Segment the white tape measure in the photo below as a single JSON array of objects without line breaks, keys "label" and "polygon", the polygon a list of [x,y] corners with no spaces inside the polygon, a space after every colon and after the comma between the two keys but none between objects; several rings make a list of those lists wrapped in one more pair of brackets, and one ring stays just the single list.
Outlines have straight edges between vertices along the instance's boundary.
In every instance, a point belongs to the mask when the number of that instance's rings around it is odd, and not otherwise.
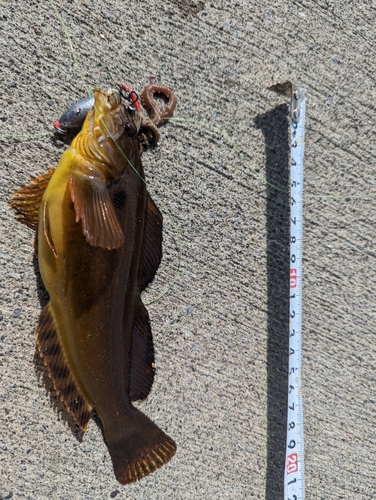
[{"label": "white tape measure", "polygon": [[285,473],[285,486],[284,490],[285,500],[303,500],[305,496],[304,467],[304,445],[303,406],[301,370],[302,348],[302,257],[303,201],[304,145],[305,103],[305,89],[300,89],[293,90],[291,110],[291,154],[290,185],[291,199],[290,244],[290,324],[288,394],[287,442],[286,450]]},{"label": "white tape measure", "polygon": [[290,309],[289,342],[288,402],[287,439],[285,464],[284,485],[284,500],[304,500],[305,496],[303,406],[301,369],[302,347],[302,251],[303,207],[304,136],[305,116],[305,89],[300,89],[289,81],[285,83],[274,85],[269,89],[291,98],[290,116],[291,140],[290,196],[291,208],[290,231]]}]

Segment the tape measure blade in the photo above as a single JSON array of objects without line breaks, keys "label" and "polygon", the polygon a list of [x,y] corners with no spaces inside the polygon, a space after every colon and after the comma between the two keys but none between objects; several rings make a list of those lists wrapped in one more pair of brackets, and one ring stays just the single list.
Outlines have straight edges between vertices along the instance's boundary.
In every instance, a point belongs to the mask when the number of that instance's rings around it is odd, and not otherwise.
[{"label": "tape measure blade", "polygon": [[285,474],[285,486],[284,490],[285,500],[303,500],[305,492],[304,473],[304,430],[301,370],[302,346],[301,330],[302,322],[301,314],[302,308],[302,247],[303,225],[303,186],[304,164],[304,136],[305,114],[305,90],[300,88],[299,92],[302,97],[299,123],[291,120],[291,148],[290,171],[291,214],[290,231],[290,334],[289,351],[288,400],[287,442],[286,451]]}]

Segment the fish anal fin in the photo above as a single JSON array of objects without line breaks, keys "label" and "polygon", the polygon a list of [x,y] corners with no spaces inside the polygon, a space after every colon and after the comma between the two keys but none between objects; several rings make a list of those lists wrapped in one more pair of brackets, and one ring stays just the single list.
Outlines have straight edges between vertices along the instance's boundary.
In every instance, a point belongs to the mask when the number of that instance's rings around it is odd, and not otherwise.
[{"label": "fish anal fin", "polygon": [[13,195],[10,201],[10,208],[15,210],[15,216],[20,222],[35,230],[37,228],[39,208],[40,208],[42,198],[46,188],[56,168],[50,168],[48,171],[34,178],[30,178],[30,183],[21,187]]},{"label": "fish anal fin", "polygon": [[136,302],[134,314],[132,338],[131,373],[130,374],[130,399],[133,401],[146,399],[151,389],[154,379],[155,368],[154,359],[154,351],[152,335],[148,313],[140,298]]},{"label": "fish anal fin", "polygon": [[112,459],[115,476],[120,483],[125,485],[136,481],[150,474],[168,462],[174,455],[176,451],[176,446],[173,440],[168,436],[140,411],[133,408],[131,417],[127,419],[127,426],[124,430],[124,435],[119,437],[118,433],[112,437],[111,433],[111,429],[105,429],[104,432],[107,445]]},{"label": "fish anal fin", "polygon": [[76,223],[81,220],[83,233],[87,241],[91,246],[104,248],[110,250],[120,248],[124,243],[124,236],[116,214],[116,211],[107,188],[106,180],[103,174],[89,165],[82,165],[68,175],[68,180],[71,197],[73,203],[76,216]]},{"label": "fish anal fin", "polygon": [[162,215],[157,206],[156,206],[149,193],[148,192],[147,203],[147,208],[145,221],[144,238],[143,247],[140,264],[139,273],[139,285],[140,291],[144,290],[153,279],[161,261],[162,255],[162,230],[163,222]]},{"label": "fish anal fin", "polygon": [[42,311],[39,320],[39,324],[36,331],[37,345],[38,350],[46,368],[55,390],[71,415],[82,430],[86,429],[90,416],[91,408],[87,403],[79,390],[73,377],[59,340],[58,331],[52,308],[49,302]]}]

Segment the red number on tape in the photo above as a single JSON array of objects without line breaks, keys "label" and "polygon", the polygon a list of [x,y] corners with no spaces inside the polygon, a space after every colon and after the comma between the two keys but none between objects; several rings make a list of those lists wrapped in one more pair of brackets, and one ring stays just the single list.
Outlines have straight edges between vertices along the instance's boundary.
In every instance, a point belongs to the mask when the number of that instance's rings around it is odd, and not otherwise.
[{"label": "red number on tape", "polygon": [[297,285],[297,269],[290,269],[290,288],[295,288]]},{"label": "red number on tape", "polygon": [[297,453],[293,453],[287,456],[286,467],[286,473],[289,474],[294,473],[298,471],[298,455]]}]

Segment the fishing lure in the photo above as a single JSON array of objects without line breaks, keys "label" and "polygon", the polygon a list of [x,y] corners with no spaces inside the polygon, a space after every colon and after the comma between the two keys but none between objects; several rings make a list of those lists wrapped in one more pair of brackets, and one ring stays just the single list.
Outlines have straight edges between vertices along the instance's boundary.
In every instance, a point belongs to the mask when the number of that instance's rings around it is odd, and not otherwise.
[{"label": "fishing lure", "polygon": [[83,99],[69,107],[57,121],[55,121],[53,125],[56,131],[61,134],[67,134],[69,129],[81,128],[82,125],[88,113],[94,104],[94,97],[92,96]]},{"label": "fishing lure", "polygon": [[[160,263],[162,254],[162,216],[146,189],[139,147],[139,134],[142,120],[133,102],[125,102],[118,90],[101,91],[98,87],[94,91],[94,105],[87,112],[82,129],[62,156],[58,166],[33,179],[30,185],[21,187],[12,197],[11,204],[19,221],[36,230],[36,246],[42,279],[51,299],[41,313],[36,333],[37,346],[56,391],[80,428],[85,431],[93,409],[102,421],[105,440],[110,453],[116,478],[121,484],[128,484],[153,472],[171,459],[177,449],[174,441],[133,405],[132,401],[145,399],[151,390],[154,377],[154,350],[148,313],[139,295],[152,280]],[[81,119],[90,103],[85,100],[78,113],[67,110],[64,120],[59,120],[60,128],[65,129],[77,123],[73,118],[74,113]]]},{"label": "fishing lure", "polygon": [[[130,87],[124,83],[120,83],[119,90],[121,95],[127,99],[130,103],[129,109],[134,111],[141,121],[139,133],[139,141],[142,146],[149,146],[156,145],[161,137],[157,127],[166,122],[173,114],[176,107],[176,98],[171,89],[166,86],[155,83],[155,76],[150,76],[150,83],[143,90],[141,94],[141,99],[142,105],[148,110],[148,116],[143,113],[138,94]],[[86,97],[68,108],[62,115],[53,125],[56,131],[61,134],[67,134],[69,130],[81,127],[89,111],[94,106],[94,97]],[[162,96],[166,101],[166,105],[162,111],[155,98],[157,95]]]}]

